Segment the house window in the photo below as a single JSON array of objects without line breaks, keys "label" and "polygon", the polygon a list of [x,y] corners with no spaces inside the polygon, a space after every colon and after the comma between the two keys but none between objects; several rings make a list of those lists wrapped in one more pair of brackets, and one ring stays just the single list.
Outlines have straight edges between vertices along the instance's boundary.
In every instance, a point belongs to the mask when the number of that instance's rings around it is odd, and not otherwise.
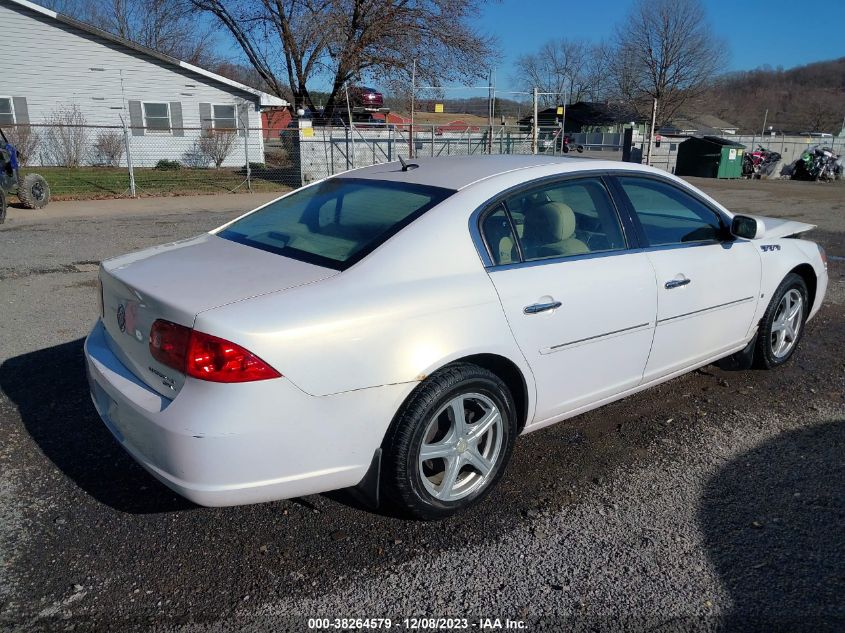
[{"label": "house window", "polygon": [[213,129],[226,129],[230,130],[237,129],[236,113],[236,109],[234,105],[213,105]]},{"label": "house window", "polygon": [[148,132],[171,132],[171,125],[169,103],[143,103],[145,126]]},{"label": "house window", "polygon": [[13,105],[13,101],[11,97],[0,97],[0,125],[12,125],[15,123],[15,119]]}]

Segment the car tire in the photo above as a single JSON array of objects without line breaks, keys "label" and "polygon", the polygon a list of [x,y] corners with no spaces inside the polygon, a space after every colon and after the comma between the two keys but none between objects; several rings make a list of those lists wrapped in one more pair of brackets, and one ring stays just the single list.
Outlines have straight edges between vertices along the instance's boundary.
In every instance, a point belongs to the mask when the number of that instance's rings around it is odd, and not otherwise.
[{"label": "car tire", "polygon": [[38,174],[27,174],[23,179],[18,188],[18,197],[21,203],[28,209],[40,209],[46,206],[50,199],[50,189],[48,184],[44,178]]},{"label": "car tire", "polygon": [[754,366],[759,369],[772,369],[786,363],[793,355],[803,334],[805,322],[810,309],[808,288],[804,280],[799,274],[789,273],[776,290],[761,320],[757,337],[754,359]]},{"label": "car tire", "polygon": [[3,224],[5,222],[7,211],[7,206],[6,195],[4,191],[0,188],[0,224]]},{"label": "car tire", "polygon": [[[389,506],[402,515],[424,520],[442,519],[464,510],[483,499],[500,479],[510,458],[518,431],[516,409],[512,395],[503,381],[490,371],[470,363],[456,363],[437,371],[420,384],[396,414],[383,444],[382,491]],[[463,411],[463,419],[456,423],[458,409]],[[434,457],[425,461],[423,450]]]}]

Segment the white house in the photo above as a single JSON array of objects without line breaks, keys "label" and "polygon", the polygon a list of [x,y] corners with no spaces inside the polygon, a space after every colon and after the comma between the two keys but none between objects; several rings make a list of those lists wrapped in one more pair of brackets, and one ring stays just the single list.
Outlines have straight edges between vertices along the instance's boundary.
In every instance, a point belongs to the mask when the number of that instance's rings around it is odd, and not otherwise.
[{"label": "white house", "polygon": [[[238,136],[230,141],[232,147],[223,165],[244,165],[246,161],[263,162],[263,141],[260,133],[262,108],[287,105],[286,101],[110,34],[92,26],[25,0],[0,0],[0,35],[4,48],[14,59],[0,71],[0,126],[28,124],[46,133],[50,129],[37,127],[49,123],[58,113],[76,106],[87,126],[84,138],[93,146],[100,135],[121,133],[124,125],[129,128],[132,160],[136,166],[151,166],[161,159],[194,162],[198,139],[216,129],[219,135]],[[35,152],[43,164],[55,161],[43,147]],[[89,152],[89,161],[97,162],[96,151]],[[238,130],[227,134],[220,130]]]}]

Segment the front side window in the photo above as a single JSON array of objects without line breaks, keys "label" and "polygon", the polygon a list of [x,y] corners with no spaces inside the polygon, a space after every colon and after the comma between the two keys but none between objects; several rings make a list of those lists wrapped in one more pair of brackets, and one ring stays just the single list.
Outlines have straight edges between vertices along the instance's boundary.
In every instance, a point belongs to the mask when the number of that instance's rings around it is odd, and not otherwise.
[{"label": "front side window", "polygon": [[171,127],[169,103],[143,103],[144,110],[145,126],[148,132],[171,132]]},{"label": "front side window", "polygon": [[15,121],[13,106],[13,102],[11,97],[0,97],[0,125],[13,125]]},{"label": "front side window", "polygon": [[362,258],[426,211],[443,201],[455,191],[443,188],[388,181],[346,178],[333,178],[295,192],[231,224],[217,235],[223,238],[274,253],[327,267],[343,270]]},{"label": "front side window", "polygon": [[233,130],[237,128],[236,117],[236,109],[234,105],[213,105],[213,128],[217,130]]},{"label": "front side window", "polygon": [[631,203],[649,244],[653,246],[678,244],[694,242],[719,240],[723,233],[721,218],[711,209],[690,195],[670,184],[654,180],[632,177],[618,177],[619,181]]},{"label": "front side window", "polygon": [[579,255],[624,249],[626,245],[621,226],[615,207],[602,181],[597,178],[587,178],[556,183],[515,195],[505,201],[516,230],[522,253],[525,261]]}]

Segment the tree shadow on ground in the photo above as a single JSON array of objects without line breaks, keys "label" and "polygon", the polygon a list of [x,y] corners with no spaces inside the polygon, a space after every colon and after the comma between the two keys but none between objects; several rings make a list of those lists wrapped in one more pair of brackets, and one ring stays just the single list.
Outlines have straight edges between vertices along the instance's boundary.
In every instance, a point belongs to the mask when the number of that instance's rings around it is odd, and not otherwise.
[{"label": "tree shadow on ground", "polygon": [[786,433],[730,462],[709,483],[704,494],[700,515],[707,551],[734,604],[721,623],[727,631],[845,631],[845,444],[845,419],[829,423]]}]

